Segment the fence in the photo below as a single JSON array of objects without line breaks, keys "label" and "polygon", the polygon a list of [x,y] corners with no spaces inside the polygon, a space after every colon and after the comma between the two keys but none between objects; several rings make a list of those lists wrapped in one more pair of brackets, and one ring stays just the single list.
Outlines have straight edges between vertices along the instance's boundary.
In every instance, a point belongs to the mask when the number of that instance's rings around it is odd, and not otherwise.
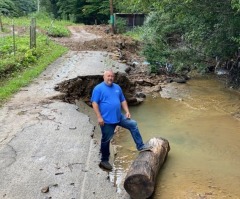
[{"label": "fence", "polygon": [[[4,30],[5,32],[4,26],[0,15],[0,28],[1,32],[0,37],[0,45],[4,46],[6,42],[5,41],[5,36],[12,36],[12,51],[14,56],[16,55],[17,47],[16,43],[17,37],[17,32],[16,27],[14,23],[14,20],[12,20],[11,28],[11,32],[9,33],[10,32],[5,33]],[[32,18],[30,23],[29,30],[29,49],[36,48],[37,44],[36,33],[36,19],[34,18]],[[22,29],[26,30],[26,27],[22,27]],[[1,51],[0,54],[1,56]]]}]

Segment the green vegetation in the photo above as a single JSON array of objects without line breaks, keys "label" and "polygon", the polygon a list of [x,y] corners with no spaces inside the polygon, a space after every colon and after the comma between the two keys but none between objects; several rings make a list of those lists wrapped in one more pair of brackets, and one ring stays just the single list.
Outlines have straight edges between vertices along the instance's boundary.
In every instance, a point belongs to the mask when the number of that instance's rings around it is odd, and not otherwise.
[{"label": "green vegetation", "polygon": [[164,0],[160,1],[154,0],[147,1],[141,0],[124,0],[117,3],[122,12],[143,12],[148,14],[145,22],[142,41],[143,41],[143,54],[152,65],[155,72],[159,66],[164,66],[169,63],[172,65],[175,72],[180,72],[183,70],[196,70],[201,73],[209,72],[209,68],[229,70],[228,83],[234,87],[240,87],[240,5],[240,1],[236,0],[227,1],[225,0],[214,0],[210,1],[200,0]]},{"label": "green vegetation", "polygon": [[126,20],[122,18],[118,18],[116,22],[116,30],[115,28],[116,33],[121,34],[121,33],[125,33],[126,31]]},{"label": "green vegetation", "polygon": [[124,32],[124,35],[129,36],[135,40],[139,41],[143,41],[143,37],[142,36],[144,33],[144,28],[140,26],[137,26],[135,27],[131,30],[126,32],[125,34]]},{"label": "green vegetation", "polygon": [[[9,30],[7,36],[0,36],[0,84],[1,85],[0,92],[0,105],[4,103],[12,94],[18,91],[21,87],[25,86],[30,83],[32,79],[36,77],[51,63],[60,56],[67,51],[67,49],[51,41],[48,37],[44,32],[48,32],[49,28],[56,24],[60,31],[53,36],[59,36],[62,32],[66,31],[65,25],[69,25],[69,22],[59,21],[53,21],[49,18],[45,18],[41,20],[37,20],[37,27],[39,27],[37,34],[37,41],[36,48],[30,49],[29,44],[30,40],[28,27],[30,23],[30,18],[26,17],[12,19],[3,17],[2,19],[4,28]],[[9,28],[11,27],[12,23],[14,23],[15,28],[16,33],[15,40]]]}]

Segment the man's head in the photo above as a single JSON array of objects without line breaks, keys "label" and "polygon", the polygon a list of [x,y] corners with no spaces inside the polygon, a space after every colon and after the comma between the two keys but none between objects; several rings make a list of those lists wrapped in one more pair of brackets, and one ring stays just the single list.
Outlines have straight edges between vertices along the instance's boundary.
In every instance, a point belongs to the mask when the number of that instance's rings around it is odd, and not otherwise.
[{"label": "man's head", "polygon": [[107,85],[112,85],[112,84],[114,80],[114,74],[112,70],[106,70],[104,73],[103,77],[104,81]]}]

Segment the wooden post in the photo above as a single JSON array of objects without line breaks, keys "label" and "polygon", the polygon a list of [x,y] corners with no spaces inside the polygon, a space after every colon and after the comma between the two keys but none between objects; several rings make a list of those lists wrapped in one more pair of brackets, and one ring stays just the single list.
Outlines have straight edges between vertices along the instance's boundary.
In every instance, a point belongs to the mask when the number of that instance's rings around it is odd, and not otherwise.
[{"label": "wooden post", "polygon": [[124,184],[124,187],[128,194],[134,199],[144,199],[148,198],[153,194],[155,186],[156,178],[159,171],[159,170],[165,161],[170,150],[169,142],[165,139],[161,138],[151,138],[146,144],[151,146],[154,148],[150,151],[148,151],[140,152],[138,156],[134,162],[132,164],[126,176]]},{"label": "wooden post", "polygon": [[113,35],[115,31],[114,28],[114,21],[113,8],[113,0],[109,0],[110,6],[110,20],[111,28],[111,32]]},{"label": "wooden post", "polygon": [[14,22],[12,19],[12,31],[13,41],[13,45],[14,57],[16,54],[16,44],[15,33],[15,29]]},{"label": "wooden post", "polygon": [[35,48],[36,48],[36,19],[34,18],[31,19],[30,32],[30,49]]},{"label": "wooden post", "polygon": [[1,15],[0,13],[0,27],[2,33],[3,31],[3,25]]}]

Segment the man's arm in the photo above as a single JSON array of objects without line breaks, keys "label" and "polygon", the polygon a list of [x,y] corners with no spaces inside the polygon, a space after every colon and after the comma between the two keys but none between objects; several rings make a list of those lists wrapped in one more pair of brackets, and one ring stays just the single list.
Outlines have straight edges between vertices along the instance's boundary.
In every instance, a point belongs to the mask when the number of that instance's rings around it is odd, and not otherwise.
[{"label": "man's arm", "polygon": [[124,102],[121,102],[122,107],[125,112],[125,116],[130,119],[131,117],[131,115],[129,111],[128,105],[126,100],[122,101]]},{"label": "man's arm", "polygon": [[92,104],[95,114],[96,114],[99,125],[102,126],[104,125],[104,121],[101,115],[98,104],[96,102],[92,102]]}]

